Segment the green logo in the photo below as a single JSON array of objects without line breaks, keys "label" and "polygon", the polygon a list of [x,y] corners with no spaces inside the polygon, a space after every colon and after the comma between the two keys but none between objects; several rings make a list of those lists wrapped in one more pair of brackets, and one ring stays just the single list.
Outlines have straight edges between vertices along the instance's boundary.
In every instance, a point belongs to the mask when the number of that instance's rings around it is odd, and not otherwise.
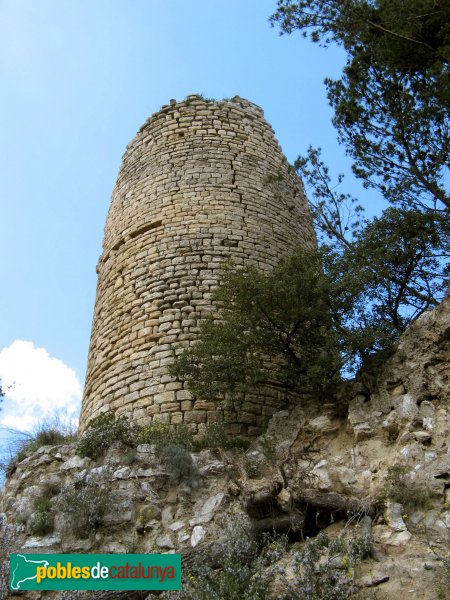
[{"label": "green logo", "polygon": [[10,586],[12,590],[181,590],[181,554],[91,554],[87,555],[77,554],[10,554]]}]

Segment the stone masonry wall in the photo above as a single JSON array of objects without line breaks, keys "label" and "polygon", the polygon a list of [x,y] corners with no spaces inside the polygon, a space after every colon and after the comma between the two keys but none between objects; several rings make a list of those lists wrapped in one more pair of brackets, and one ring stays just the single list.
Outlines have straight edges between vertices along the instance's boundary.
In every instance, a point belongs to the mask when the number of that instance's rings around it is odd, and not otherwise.
[{"label": "stone masonry wall", "polygon": [[[215,308],[211,305],[211,292],[217,287],[224,262],[230,259],[237,265],[252,264],[261,269],[270,269],[298,245],[315,247],[315,237],[301,182],[289,166],[261,109],[250,102],[237,97],[230,101],[205,101],[197,96],[190,96],[179,104],[174,100],[150,117],[127,148],[113,193],[105,229],[103,252],[98,264],[98,285],[80,426],[82,431],[92,418],[107,410],[126,415],[138,422],[190,423],[193,430],[201,430],[203,424],[223,417],[214,404],[192,399],[182,382],[175,381],[166,370],[176,356],[196,340],[200,319]],[[239,413],[226,415],[235,433],[256,434],[280,404],[279,392],[266,389],[247,399]]]}]

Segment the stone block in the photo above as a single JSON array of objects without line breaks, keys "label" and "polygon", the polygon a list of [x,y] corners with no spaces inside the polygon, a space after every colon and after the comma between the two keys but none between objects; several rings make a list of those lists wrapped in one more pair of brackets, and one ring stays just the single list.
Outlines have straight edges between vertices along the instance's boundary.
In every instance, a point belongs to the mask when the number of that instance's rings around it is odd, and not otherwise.
[{"label": "stone block", "polygon": [[206,411],[204,410],[193,411],[195,410],[188,412],[185,413],[184,420],[187,423],[197,423],[195,424],[207,422],[206,421]]},{"label": "stone block", "polygon": [[176,397],[176,395],[174,391],[166,391],[161,393],[155,394],[154,398],[154,402],[158,404],[170,403],[171,402],[175,401]]},{"label": "stone block", "polygon": [[185,415],[181,412],[175,412],[171,414],[170,420],[171,424],[181,424],[183,421],[183,417]]}]

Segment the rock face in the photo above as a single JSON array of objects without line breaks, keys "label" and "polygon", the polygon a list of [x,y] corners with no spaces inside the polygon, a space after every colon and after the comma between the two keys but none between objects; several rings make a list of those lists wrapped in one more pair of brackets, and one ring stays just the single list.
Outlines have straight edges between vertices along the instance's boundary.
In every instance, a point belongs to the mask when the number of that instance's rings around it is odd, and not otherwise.
[{"label": "rock face", "polygon": [[[332,402],[297,406],[293,411],[280,411],[272,417],[266,434],[257,439],[246,454],[220,449],[204,450],[194,456],[196,472],[178,485],[173,483],[150,444],[139,445],[131,461],[121,447],[111,447],[101,460],[82,459],[76,455],[76,445],[43,448],[17,465],[6,481],[1,498],[0,536],[7,520],[16,535],[16,550],[30,552],[182,552],[188,562],[193,552],[220,566],[220,556],[214,544],[226,536],[226,526],[241,521],[256,532],[274,530],[302,538],[312,538],[324,529],[330,537],[353,535],[359,528],[373,536],[371,556],[362,563],[356,581],[363,598],[368,588],[376,588],[378,600],[396,600],[406,589],[413,597],[429,600],[446,597],[448,582],[443,577],[442,563],[448,552],[450,525],[450,378],[449,367],[450,299],[435,310],[422,316],[403,336],[396,351],[378,374],[364,375],[360,381],[347,386],[348,413],[343,415]],[[98,498],[107,489],[106,502],[99,521],[78,533],[58,500],[63,490],[84,491],[93,486]],[[51,496],[46,510],[52,518],[51,531],[36,532],[36,501],[44,495]],[[283,597],[283,578],[274,584],[273,598]],[[94,502],[87,493],[80,515],[87,515]],[[334,557],[337,570],[342,569],[344,557]],[[291,563],[287,555],[280,560],[280,566]],[[295,568],[289,575],[295,579]]]},{"label": "rock face", "polygon": [[[221,417],[212,403],[192,402],[189,392],[168,374],[167,368],[179,353],[197,338],[199,319],[212,312],[211,293],[217,286],[224,263],[230,259],[236,264],[252,264],[261,269],[270,269],[297,246],[314,247],[315,237],[301,182],[289,166],[260,107],[240,98],[215,102],[190,95],[184,102],[170,102],[147,121],[127,148],[113,193],[105,230],[102,255],[98,264],[98,285],[80,426],[81,432],[93,417],[107,410],[126,415],[137,422],[160,421],[173,424],[186,423],[194,430]],[[248,402],[244,413],[234,416],[234,433],[257,434],[277,407],[277,394],[270,390],[260,390],[257,403]]]}]

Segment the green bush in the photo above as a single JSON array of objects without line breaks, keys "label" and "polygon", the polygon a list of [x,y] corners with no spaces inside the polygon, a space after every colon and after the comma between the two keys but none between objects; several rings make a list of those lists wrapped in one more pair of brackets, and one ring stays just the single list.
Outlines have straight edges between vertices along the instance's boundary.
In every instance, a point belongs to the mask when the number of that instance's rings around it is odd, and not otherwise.
[{"label": "green bush", "polygon": [[194,439],[193,446],[195,450],[200,450],[208,448],[237,448],[241,450],[247,450],[249,447],[251,442],[246,438],[238,436],[231,436],[226,433],[226,427],[224,423],[220,422],[207,424],[203,433]]},{"label": "green bush", "polygon": [[182,446],[174,444],[168,444],[167,446],[161,447],[160,446],[158,454],[165,466],[172,482],[177,483],[183,481],[187,482],[191,481],[195,478],[197,471],[190,452]]},{"label": "green bush", "polygon": [[215,401],[226,399],[239,401],[245,393],[254,391],[255,386],[266,385],[294,390],[300,393],[324,392],[330,384],[338,380],[341,363],[339,352],[339,333],[333,323],[330,307],[330,283],[324,276],[322,262],[317,252],[300,248],[270,272],[261,272],[251,266],[234,270],[230,267],[224,274],[220,287],[214,292],[213,299],[220,312],[220,319],[209,317],[202,320],[198,342],[179,355],[169,370],[172,375],[186,382],[194,397]]},{"label": "green bush", "polygon": [[209,424],[202,436],[195,436],[186,424],[172,425],[160,423],[154,423],[144,426],[133,426],[124,415],[116,419],[112,412],[107,412],[92,420],[87,430],[78,442],[77,453],[82,457],[97,459],[101,457],[113,443],[119,442],[129,448],[128,452],[124,455],[124,463],[131,464],[137,457],[135,450],[139,444],[149,444],[154,446],[156,455],[165,465],[173,481],[189,480],[193,478],[196,471],[192,460],[191,453],[206,448],[213,448],[222,447],[227,448],[236,447],[247,449],[250,442],[243,438],[238,438],[227,436],[224,425],[219,423]]},{"label": "green bush", "polygon": [[153,423],[149,425],[141,427],[135,431],[136,444],[149,444],[154,445],[157,453],[160,453],[160,448],[173,444],[184,448],[191,451],[194,450],[194,436],[187,426],[183,424],[177,425],[169,425],[161,423]]},{"label": "green bush", "polygon": [[297,574],[295,582],[286,580],[286,591],[280,600],[347,600],[357,590],[354,581],[355,569],[371,550],[372,542],[370,536],[364,536],[351,540],[341,538],[331,539],[322,530],[317,537],[305,543],[301,550],[292,554],[290,566],[293,572]]},{"label": "green bush", "polygon": [[53,446],[72,442],[76,439],[76,435],[71,426],[65,425],[57,419],[50,423],[45,422],[38,425],[34,433],[20,433],[16,439],[11,443],[9,460],[0,462],[0,471],[4,471],[8,475],[14,472],[18,464],[30,456],[43,446]]},{"label": "green bush", "polygon": [[273,577],[270,569],[281,556],[286,546],[285,540],[263,544],[262,549],[260,541],[239,524],[226,532],[221,553],[222,563],[220,570],[214,570],[203,563],[195,564],[190,573],[185,573],[185,583],[182,591],[167,597],[179,600],[265,600],[269,598],[270,584]]},{"label": "green bush", "polygon": [[106,475],[94,476],[90,475],[85,481],[79,482],[74,486],[67,486],[61,492],[58,498],[57,505],[58,509],[67,519],[67,523],[75,535],[81,538],[87,538],[92,531],[97,530],[103,522],[104,515],[114,506],[114,498],[111,492],[109,482]]},{"label": "green bush", "polygon": [[40,510],[36,509],[34,513],[32,514],[29,522],[29,526],[32,533],[39,536],[43,536],[53,531],[53,520],[51,516],[48,511],[44,510]]},{"label": "green bush", "polygon": [[436,583],[435,588],[438,600],[448,600],[448,592],[450,589],[450,557],[448,557],[443,559],[443,563],[442,567],[438,570]]},{"label": "green bush", "polygon": [[109,411],[102,414],[92,420],[89,424],[89,428],[83,435],[79,441],[77,447],[77,453],[82,457],[88,457],[92,459],[99,459],[115,441],[133,447],[136,445],[135,433],[133,427],[126,417],[122,416],[116,419],[114,413]]},{"label": "green bush", "polygon": [[199,559],[191,568],[189,572],[184,572],[183,591],[165,593],[162,597],[168,600],[267,600],[274,597],[273,582],[277,580],[277,600],[348,600],[357,590],[355,583],[355,570],[360,563],[370,552],[372,545],[370,535],[352,539],[331,539],[322,531],[317,537],[302,544],[299,550],[289,551],[287,537],[274,538],[266,535],[261,538],[254,537],[241,523],[226,532],[221,549],[221,569],[213,569]]},{"label": "green bush", "polygon": [[429,506],[431,501],[431,494],[430,490],[420,483],[411,480],[410,473],[410,469],[405,465],[397,464],[390,467],[386,478],[385,487],[383,493],[383,499],[392,501],[403,505],[404,509],[411,511],[421,508],[425,508]]},{"label": "green bush", "polygon": [[59,486],[51,483],[47,483],[42,486],[40,495],[35,499],[33,507],[33,512],[28,523],[30,529],[33,534],[42,536],[52,532],[54,527],[53,516],[51,513],[51,498],[55,496],[59,491]]}]

